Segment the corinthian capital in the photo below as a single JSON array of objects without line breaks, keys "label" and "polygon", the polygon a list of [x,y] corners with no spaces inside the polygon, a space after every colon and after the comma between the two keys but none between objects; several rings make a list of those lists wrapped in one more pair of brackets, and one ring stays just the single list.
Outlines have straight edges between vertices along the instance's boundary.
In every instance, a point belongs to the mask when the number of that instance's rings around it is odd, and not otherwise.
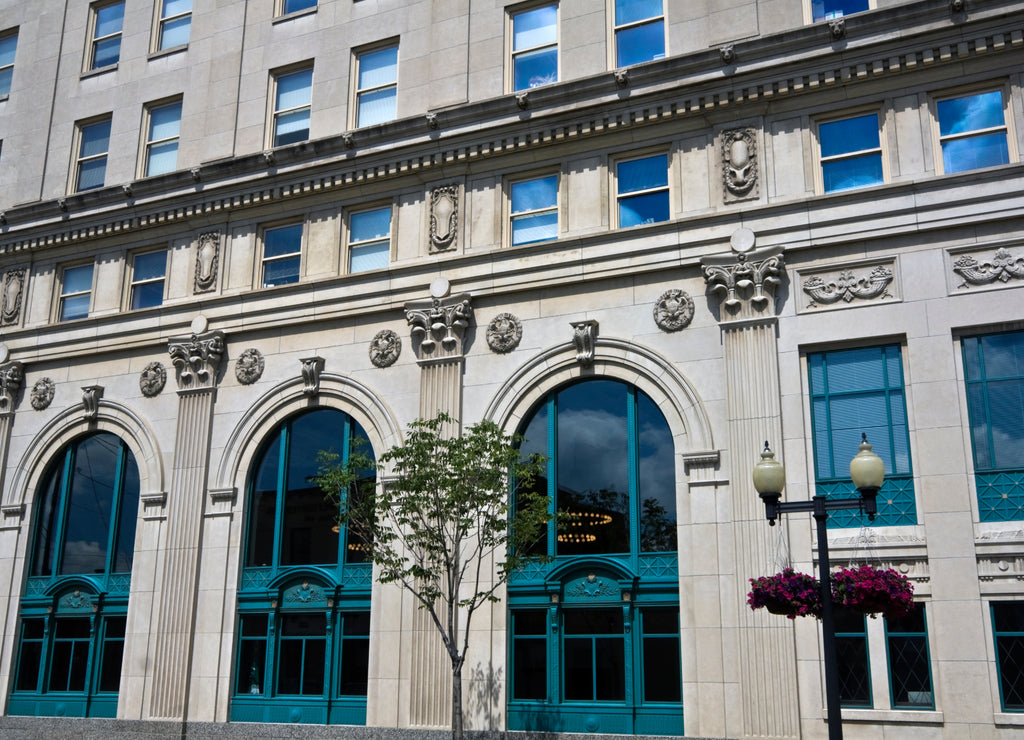
[{"label": "corinthian capital", "polygon": [[218,368],[224,353],[225,345],[223,332],[213,331],[200,334],[193,334],[185,338],[176,338],[168,340],[168,349],[171,361],[178,371],[178,384],[180,389],[214,387]]},{"label": "corinthian capital", "polygon": [[746,229],[740,229],[731,237],[732,249],[728,254],[706,256],[701,259],[705,280],[711,292],[718,293],[721,299],[722,318],[749,318],[774,316],[775,287],[780,284],[785,265],[781,246],[754,249],[754,233]]},{"label": "corinthian capital", "polygon": [[461,356],[464,334],[470,324],[473,314],[469,294],[460,294],[441,298],[434,297],[428,301],[411,301],[404,306],[408,324],[412,327],[411,334],[420,359],[439,357]]}]

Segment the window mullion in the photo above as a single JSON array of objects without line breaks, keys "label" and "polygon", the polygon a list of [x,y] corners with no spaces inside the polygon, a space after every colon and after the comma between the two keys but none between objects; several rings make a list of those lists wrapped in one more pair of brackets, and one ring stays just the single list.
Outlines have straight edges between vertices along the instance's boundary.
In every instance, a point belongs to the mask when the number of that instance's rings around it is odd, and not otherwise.
[{"label": "window mullion", "polygon": [[120,512],[125,464],[125,446],[119,444],[113,484],[113,493],[111,501],[110,525],[108,529],[106,575],[108,576],[114,571],[117,556],[116,547],[120,526]]},{"label": "window mullion", "polygon": [[57,518],[57,531],[53,537],[54,551],[52,561],[50,565],[51,573],[51,578],[55,578],[60,574],[63,557],[63,547],[64,531],[68,514],[67,508],[67,498],[70,487],[75,455],[75,448],[70,446],[65,457],[64,468],[61,481],[61,487],[58,502],[60,514]]},{"label": "window mullion", "polygon": [[[338,555],[335,567],[339,574],[347,560],[348,532],[348,526],[339,526],[338,549]],[[351,419],[346,419],[342,426],[341,453],[341,461],[343,465],[348,463],[350,452],[350,439]],[[340,508],[347,498],[348,491],[341,491],[339,494],[339,514]]]},{"label": "window mullion", "polygon": [[640,544],[640,518],[642,509],[638,487],[639,473],[638,437],[636,433],[637,421],[636,395],[635,390],[632,386],[627,386],[626,399],[627,446],[628,454],[628,487],[630,518],[630,557],[638,571]]},{"label": "window mullion", "polygon": [[281,431],[281,442],[279,446],[279,455],[277,475],[276,512],[274,523],[274,536],[272,565],[273,571],[276,575],[280,567],[280,555],[283,533],[283,520],[285,516],[288,450],[290,443],[290,423],[284,426]]},{"label": "window mullion", "polygon": [[[549,512],[553,516],[558,511],[557,488],[558,453],[557,416],[558,412],[557,403],[557,397],[555,393],[551,393],[547,401],[548,411],[548,418],[547,441],[548,447],[547,474],[547,489],[546,493],[549,498]],[[547,532],[548,554],[557,555],[557,527],[553,522],[548,524]]]}]

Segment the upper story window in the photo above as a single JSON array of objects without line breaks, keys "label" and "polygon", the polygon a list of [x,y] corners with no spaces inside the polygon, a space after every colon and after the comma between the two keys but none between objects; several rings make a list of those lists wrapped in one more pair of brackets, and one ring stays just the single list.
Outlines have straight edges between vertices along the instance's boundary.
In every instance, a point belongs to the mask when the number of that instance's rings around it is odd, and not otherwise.
[{"label": "upper story window", "polygon": [[167,253],[165,248],[157,251],[153,251],[136,254],[132,260],[130,294],[130,309],[138,309],[162,305],[164,295],[164,289],[167,258]]},{"label": "upper story window", "polygon": [[511,244],[517,245],[554,239],[558,237],[558,175],[549,176],[518,181],[510,183],[510,194]]},{"label": "upper story window", "polygon": [[91,23],[92,27],[89,64],[86,69],[91,70],[117,64],[119,60],[125,4],[124,1],[106,4],[99,4],[91,6]]},{"label": "upper story window", "polygon": [[285,15],[317,7],[317,0],[279,0],[279,4],[278,15]]},{"label": "upper story window", "polygon": [[829,193],[884,183],[883,161],[878,113],[869,113],[840,119],[821,122],[817,126],[823,187],[824,192]]},{"label": "upper story window", "polygon": [[380,208],[351,213],[349,220],[348,248],[349,258],[349,272],[353,273],[386,268],[389,263],[391,238],[392,208],[388,206]]},{"label": "upper story window", "polygon": [[58,313],[58,320],[63,321],[87,317],[89,313],[91,302],[91,293],[93,278],[93,263],[64,268],[61,274]]},{"label": "upper story window", "polygon": [[398,44],[357,53],[356,59],[355,126],[360,127],[374,125],[394,120],[397,112],[397,96]]},{"label": "upper story window", "polygon": [[[856,494],[849,477],[849,462],[857,452],[863,432],[884,462],[886,477],[878,498],[878,513],[874,525],[916,524],[916,514],[900,348],[896,345],[881,346],[808,354],[811,413],[817,493],[830,497],[848,497]],[[865,526],[867,518],[855,511],[838,511],[829,514],[829,526]]]},{"label": "upper story window", "polygon": [[998,675],[1001,709],[1006,712],[1024,712],[1024,601],[999,601],[991,603],[991,610],[996,663]]},{"label": "upper story window", "polygon": [[936,103],[943,172],[947,174],[1010,163],[1010,154],[1005,111],[1006,104],[1002,89],[940,99]]},{"label": "upper story window", "polygon": [[618,222],[619,227],[627,227],[664,221],[670,218],[670,204],[668,180],[668,154],[659,154],[646,157],[619,161],[616,167]]},{"label": "upper story window", "polygon": [[814,21],[832,19],[859,12],[869,10],[869,0],[812,0],[811,4],[812,10],[812,17]]},{"label": "upper story window", "polygon": [[263,250],[261,287],[269,287],[293,283],[299,281],[301,258],[301,249],[303,230],[303,223],[298,223],[265,229],[263,233]]},{"label": "upper story window", "polygon": [[615,67],[623,67],[665,57],[665,21],[662,0],[615,0],[614,13]]},{"label": "upper story window", "polygon": [[177,157],[179,142],[182,101],[178,100],[171,103],[147,108],[148,128],[145,146],[145,161],[143,175],[150,176],[173,172],[177,166]]},{"label": "upper story window", "polygon": [[314,70],[310,67],[293,72],[274,75],[274,102],[271,145],[276,147],[309,139],[311,104],[312,76]]},{"label": "upper story window", "polygon": [[511,16],[512,30],[511,66],[512,70],[512,90],[518,91],[556,82],[558,78],[558,29],[557,25],[558,13],[558,5],[552,4],[517,12]]},{"label": "upper story window", "polygon": [[1024,331],[963,338],[962,342],[966,387],[980,521],[1007,521],[1024,519]]},{"label": "upper story window", "polygon": [[78,155],[76,161],[74,191],[78,192],[103,187],[105,180],[105,172],[109,148],[111,125],[111,119],[107,118],[92,123],[80,124],[78,130]]},{"label": "upper story window", "polygon": [[0,36],[0,99],[9,96],[12,81],[16,49],[18,37],[17,30]]},{"label": "upper story window", "polygon": [[185,45],[189,40],[193,0],[162,0],[158,27],[157,50],[163,50]]}]

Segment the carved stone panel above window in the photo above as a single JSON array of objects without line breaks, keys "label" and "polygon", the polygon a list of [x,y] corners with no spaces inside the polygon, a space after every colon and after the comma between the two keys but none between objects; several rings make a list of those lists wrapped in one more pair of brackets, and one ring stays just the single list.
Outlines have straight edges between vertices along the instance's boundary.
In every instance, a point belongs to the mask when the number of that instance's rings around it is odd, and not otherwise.
[{"label": "carved stone panel above window", "polygon": [[949,293],[956,294],[971,291],[1007,288],[1024,286],[1024,246],[982,246],[978,247],[949,250],[947,254],[948,267],[947,276]]},{"label": "carved stone panel above window", "polygon": [[815,268],[797,270],[797,279],[802,295],[797,307],[800,313],[846,308],[881,302],[901,301],[901,296],[896,258],[882,260],[860,261],[853,263],[844,263]]}]

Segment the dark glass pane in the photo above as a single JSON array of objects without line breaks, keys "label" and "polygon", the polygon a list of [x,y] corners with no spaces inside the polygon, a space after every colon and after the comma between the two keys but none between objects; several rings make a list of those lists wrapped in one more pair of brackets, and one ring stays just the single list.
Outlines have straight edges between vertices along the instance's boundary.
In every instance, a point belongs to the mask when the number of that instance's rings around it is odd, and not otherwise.
[{"label": "dark glass pane", "polygon": [[326,636],[326,617],[322,614],[302,614],[300,615],[290,615],[282,617],[281,626],[281,634],[286,637],[293,637]]},{"label": "dark glass pane", "polygon": [[569,387],[557,394],[558,445],[557,458],[557,506],[568,518],[558,534],[558,555],[630,552],[627,410],[626,386],[619,382],[598,380],[581,383]]},{"label": "dark glass pane", "polygon": [[995,628],[996,632],[1024,632],[1024,601],[1019,602],[997,602],[992,604],[992,610]]},{"label": "dark glass pane", "polygon": [[106,569],[107,547],[111,523],[111,510],[120,441],[112,434],[97,434],[78,444],[75,452],[67,506],[64,541],[62,549],[61,574],[103,573]]},{"label": "dark glass pane", "polygon": [[267,615],[246,615],[240,618],[240,628],[241,638],[240,642],[237,675],[236,693],[241,694],[259,695],[263,693],[263,676],[265,668],[266,653]]},{"label": "dark glass pane", "polygon": [[281,636],[278,671],[278,692],[284,694],[318,695],[323,693],[326,637],[326,617],[320,613],[282,616],[281,625]]},{"label": "dark glass pane", "polygon": [[305,641],[305,654],[303,670],[302,695],[322,695],[324,690],[324,680],[326,639]]},{"label": "dark glass pane", "polygon": [[572,609],[564,611],[563,620],[565,634],[576,635],[623,634],[623,615],[621,609],[613,608],[601,608],[599,609]]},{"label": "dark glass pane", "polygon": [[678,622],[678,608],[674,607],[666,608],[647,608],[643,610],[643,630],[645,635],[657,634],[678,636],[679,631]]},{"label": "dark glass pane", "polygon": [[27,619],[23,621],[21,646],[18,654],[17,677],[14,690],[21,691],[37,691],[42,653],[42,641],[44,628],[42,619]]},{"label": "dark glass pane", "polygon": [[1024,401],[1024,379],[990,381],[988,386],[991,432],[993,447],[994,467],[999,468],[1021,467],[1024,463]]},{"label": "dark glass pane", "polygon": [[33,576],[52,575],[57,544],[57,521],[59,502],[60,485],[68,452],[66,452],[53,462],[43,481],[37,498],[40,508],[37,516],[33,562],[31,572]]},{"label": "dark glass pane", "polygon": [[284,695],[296,695],[301,693],[300,689],[303,664],[303,642],[299,640],[282,640],[280,644],[277,665],[277,693]]},{"label": "dark glass pane", "polygon": [[[681,698],[681,671],[680,646],[678,636],[670,637],[644,637],[643,645],[644,700],[648,702],[679,702]],[[644,623],[646,635],[650,621],[645,613]]]},{"label": "dark glass pane", "polygon": [[344,614],[343,635],[348,636],[369,636],[370,618],[369,612],[348,612]]},{"label": "dark glass pane", "polygon": [[61,619],[56,621],[51,663],[49,687],[51,691],[81,691],[85,689],[87,664],[89,648],[89,619]]},{"label": "dark glass pane", "polygon": [[564,638],[564,672],[565,696],[566,700],[594,700],[593,673],[593,646],[591,638],[568,638]]},{"label": "dark glass pane", "polygon": [[894,635],[890,634],[888,640],[888,653],[893,702],[894,706],[931,706],[933,702],[926,639],[923,635],[911,636]]},{"label": "dark glass pane", "polygon": [[840,700],[843,706],[871,706],[870,684],[868,662],[867,644],[864,615],[847,609],[837,608],[834,612]]},{"label": "dark glass pane", "polygon": [[254,478],[249,517],[248,540],[246,565],[250,567],[263,567],[272,565],[277,501],[277,485],[280,456],[281,433],[277,432],[258,460]]},{"label": "dark glass pane", "polygon": [[537,636],[542,636],[546,634],[546,629],[547,613],[542,610],[518,610],[513,612],[514,630],[516,636],[528,635]]},{"label": "dark glass pane", "polygon": [[530,638],[532,639],[514,639],[513,644],[513,699],[544,700],[547,696],[547,683],[546,679],[547,663],[546,639]]},{"label": "dark glass pane", "polygon": [[[360,696],[365,696],[367,692],[369,642],[368,638],[350,638],[343,639],[338,691],[339,695]],[[345,628],[347,632],[349,617],[345,616]]]},{"label": "dark glass pane", "polygon": [[996,649],[999,668],[999,676],[1003,710],[1008,711],[1024,711],[1024,637],[1016,636],[996,636]]},{"label": "dark glass pane", "polygon": [[672,434],[664,417],[652,400],[637,390],[637,442],[639,453],[638,465],[639,471],[638,490],[641,504],[640,549],[645,552],[662,552],[677,550],[674,448]]},{"label": "dark glass pane", "polygon": [[925,633],[924,609],[922,604],[916,603],[912,611],[906,616],[899,618],[886,618],[886,629],[889,634],[910,632],[915,633]]},{"label": "dark glass pane", "polygon": [[124,460],[124,469],[122,475],[120,510],[118,522],[118,531],[112,572],[130,572],[132,567],[139,505],[140,487],[138,467],[133,454],[126,446],[122,445]]},{"label": "dark glass pane", "polygon": [[595,699],[607,701],[619,701],[625,698],[625,670],[624,639],[620,638],[601,638],[595,639],[596,677],[596,692]]},{"label": "dark glass pane", "polygon": [[163,299],[164,285],[163,281],[157,281],[155,282],[145,283],[133,286],[132,291],[132,297],[131,310],[160,306]]},{"label": "dark glass pane", "polygon": [[99,691],[115,693],[119,691],[119,687],[124,649],[124,642],[126,619],[123,617],[107,618],[99,681]]},{"label": "dark glass pane", "polygon": [[267,615],[259,614],[261,615],[246,615],[241,618],[241,625],[240,630],[243,637],[265,637],[267,632]]}]

